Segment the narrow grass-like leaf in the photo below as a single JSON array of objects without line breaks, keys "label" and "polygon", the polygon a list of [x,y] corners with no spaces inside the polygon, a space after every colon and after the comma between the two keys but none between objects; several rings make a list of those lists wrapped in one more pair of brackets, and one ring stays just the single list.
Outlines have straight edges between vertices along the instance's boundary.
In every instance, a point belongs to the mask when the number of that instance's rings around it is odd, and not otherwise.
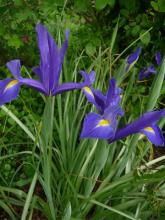
[{"label": "narrow grass-like leaf", "polygon": [[147,109],[145,110],[150,111],[154,109],[152,108],[154,108],[161,93],[161,91],[162,85],[164,81],[165,71],[165,58],[164,56],[160,70],[160,72],[155,76],[155,80],[153,82],[151,90],[148,101],[147,105]]},{"label": "narrow grass-like leaf", "polygon": [[30,202],[31,204],[33,194],[37,180],[38,174],[38,168],[35,173],[29,189],[25,203],[22,214],[21,219],[21,220],[25,220],[27,219],[28,211],[30,206]]}]

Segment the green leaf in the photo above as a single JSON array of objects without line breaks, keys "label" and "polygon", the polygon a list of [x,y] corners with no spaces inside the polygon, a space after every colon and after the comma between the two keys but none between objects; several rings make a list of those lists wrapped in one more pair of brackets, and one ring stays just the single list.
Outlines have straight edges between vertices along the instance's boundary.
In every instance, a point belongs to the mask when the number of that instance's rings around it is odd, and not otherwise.
[{"label": "green leaf", "polygon": [[78,9],[80,11],[86,11],[88,9],[89,5],[89,1],[87,0],[82,0],[84,1],[80,0],[75,0],[74,4],[77,10]]},{"label": "green leaf", "polygon": [[101,10],[105,8],[109,1],[105,0],[96,0],[96,8],[97,10]]},{"label": "green leaf", "polygon": [[71,204],[72,203],[68,202],[65,208],[64,213],[64,218],[63,216],[62,220],[70,220],[71,216]]},{"label": "green leaf", "polygon": [[151,1],[151,5],[155,11],[158,11],[159,10],[158,5],[158,3],[154,1]]},{"label": "green leaf", "polygon": [[96,46],[91,43],[88,43],[85,48],[86,53],[90,56],[94,55],[94,54],[96,51]]},{"label": "green leaf", "polygon": [[159,12],[165,12],[165,0],[158,0],[158,6]]},{"label": "green leaf", "polygon": [[110,7],[113,8],[115,4],[115,1],[117,0],[110,0],[107,2]]},{"label": "green leaf", "polygon": [[8,46],[10,47],[14,47],[15,49],[19,49],[23,44],[22,40],[16,35],[14,35],[8,39]]},{"label": "green leaf", "polygon": [[[148,45],[149,41],[150,43],[151,36],[149,32],[144,35],[143,34],[147,31],[144,30],[142,31],[141,31],[140,35],[140,39],[143,44]],[[143,36],[142,37],[142,35],[143,35]]]},{"label": "green leaf", "polygon": [[153,110],[153,109],[155,106],[160,95],[162,86],[164,81],[165,65],[165,58],[164,56],[162,63],[159,73],[155,76],[155,80],[153,82],[151,89],[150,95],[148,99],[147,109],[145,110],[149,111]]}]

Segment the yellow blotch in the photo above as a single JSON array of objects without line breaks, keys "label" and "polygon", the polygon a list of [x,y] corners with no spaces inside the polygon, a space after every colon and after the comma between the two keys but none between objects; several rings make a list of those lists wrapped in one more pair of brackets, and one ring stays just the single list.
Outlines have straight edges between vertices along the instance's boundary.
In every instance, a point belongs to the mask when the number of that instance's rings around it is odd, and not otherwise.
[{"label": "yellow blotch", "polygon": [[91,89],[89,87],[85,86],[84,88],[83,86],[83,90],[84,90],[89,94],[94,97],[93,93]]},{"label": "yellow blotch", "polygon": [[155,133],[152,127],[147,127],[145,128],[144,129],[144,130],[152,133],[155,134]]},{"label": "yellow blotch", "polygon": [[100,120],[96,127],[104,126],[102,127],[106,126],[109,126],[110,124],[111,123],[107,120],[105,119],[101,119],[103,120]]},{"label": "yellow blotch", "polygon": [[9,89],[18,83],[18,80],[15,79],[15,80],[10,81],[6,86],[4,91],[8,90]]}]

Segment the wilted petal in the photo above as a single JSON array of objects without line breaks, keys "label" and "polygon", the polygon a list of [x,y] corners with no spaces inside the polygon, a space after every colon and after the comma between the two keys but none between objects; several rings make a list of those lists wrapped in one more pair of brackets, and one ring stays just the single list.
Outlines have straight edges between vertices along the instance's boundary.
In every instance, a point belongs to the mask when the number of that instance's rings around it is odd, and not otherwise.
[{"label": "wilted petal", "polygon": [[112,129],[111,124],[110,122],[99,115],[98,115],[95,113],[89,113],[85,118],[84,120],[83,127],[81,134],[81,138],[95,138],[106,139],[110,137],[113,137],[115,132],[113,128]]},{"label": "wilted petal", "polygon": [[156,52],[155,57],[156,62],[159,66],[161,64],[162,60],[161,54],[158,50],[158,52]]},{"label": "wilted petal", "polygon": [[14,79],[8,78],[7,79],[0,81],[0,106],[5,104],[6,103],[7,103],[17,98],[20,88],[20,84],[21,85],[18,80]]},{"label": "wilted petal", "polygon": [[161,129],[156,125],[152,125],[149,127],[147,127],[142,130],[141,129],[141,133],[142,133],[147,136],[147,137],[154,145],[159,146],[164,146],[164,139]]},{"label": "wilted petal", "polygon": [[20,64],[20,60],[16,59],[17,60],[12,60],[6,63],[7,68],[8,68],[14,77],[14,78],[18,79],[20,76],[21,65]]},{"label": "wilted petal", "polygon": [[154,111],[146,113],[143,115],[138,119],[122,128],[117,131],[114,138],[113,139],[109,138],[109,143],[113,142],[120,139],[127,137],[129,135],[134,134],[140,132],[144,129],[148,127],[149,127],[154,124],[161,118],[165,116],[165,109],[158,111]]},{"label": "wilted petal", "polygon": [[127,59],[127,62],[126,71],[130,70],[131,67],[136,63],[139,58],[141,51],[141,47],[138,47],[135,52],[129,55]]},{"label": "wilted petal", "polygon": [[153,69],[153,64],[152,64],[147,67],[143,68],[140,72],[138,79],[141,80],[146,77],[150,75],[151,74],[156,74],[156,72],[154,68]]}]

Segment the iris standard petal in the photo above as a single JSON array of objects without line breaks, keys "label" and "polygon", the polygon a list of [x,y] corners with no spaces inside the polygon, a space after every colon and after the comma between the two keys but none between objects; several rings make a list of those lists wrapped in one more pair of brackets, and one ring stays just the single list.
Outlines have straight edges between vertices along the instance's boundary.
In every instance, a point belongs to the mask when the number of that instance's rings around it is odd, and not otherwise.
[{"label": "iris standard petal", "polygon": [[69,34],[70,33],[69,30],[66,30],[65,33],[65,39],[63,43],[61,48],[59,50],[59,57],[58,55],[59,59],[58,69],[56,81],[58,82],[60,77],[61,69],[62,71],[62,66],[64,61],[64,57],[67,49],[68,48],[68,44]]},{"label": "iris standard petal", "polygon": [[20,60],[16,59],[17,60],[12,60],[6,63],[7,68],[8,68],[14,77],[14,78],[18,79],[20,76],[21,65],[20,64]]},{"label": "iris standard petal", "polygon": [[158,50],[155,55],[155,58],[157,65],[160,65],[162,61],[162,59],[161,54]]},{"label": "iris standard petal", "polygon": [[49,81],[49,90],[53,90],[54,87],[58,85],[59,78],[61,70],[60,67],[60,57],[59,50],[53,38],[48,31],[47,35],[48,33],[49,54],[50,52],[49,69],[50,67],[49,78],[50,76]]},{"label": "iris standard petal", "polygon": [[154,145],[159,146],[164,146],[164,139],[161,129],[156,125],[152,125],[150,126],[145,128],[141,130],[141,133],[145,135]]},{"label": "iris standard petal", "polygon": [[40,67],[42,75],[42,82],[44,85],[47,91],[48,93],[49,91],[49,70],[50,66],[49,64],[50,58],[50,54],[48,40],[48,33],[47,28],[40,24],[37,24],[36,29],[37,34],[38,38],[38,45],[40,52]]},{"label": "iris standard petal", "polygon": [[138,79],[141,80],[150,75],[151,74],[156,74],[156,72],[154,68],[153,69],[153,64],[148,65],[150,66],[144,68],[140,71]]},{"label": "iris standard petal", "polygon": [[115,130],[111,127],[111,122],[105,119],[99,115],[95,113],[89,113],[85,118],[84,120],[83,127],[81,134],[81,138],[95,138],[106,139],[110,137],[114,137]]},{"label": "iris standard petal", "polygon": [[86,72],[81,70],[81,71],[78,72],[83,76],[81,77],[83,77],[85,82],[87,82],[87,84],[92,85],[94,83],[95,79],[95,75],[96,75],[95,71],[91,71],[89,74]]},{"label": "iris standard petal", "polygon": [[113,139],[109,138],[108,142],[110,143],[123,138],[127,137],[129,135],[137,133],[144,129],[144,128],[149,127],[157,122],[160,118],[165,117],[165,109],[161,109],[163,110],[148,112],[143,115],[138,119],[122,128],[117,131],[114,138]]},{"label": "iris standard petal", "polygon": [[92,90],[93,92],[95,100],[95,103],[96,107],[100,114],[103,114],[105,108],[106,96],[104,96],[100,90],[93,90],[95,89]]},{"label": "iris standard petal", "polygon": [[6,79],[1,81],[0,82],[0,106],[13,100],[17,98],[20,88],[20,84],[21,85],[18,80],[9,78]]},{"label": "iris standard petal", "polygon": [[136,63],[139,58],[142,48],[140,47],[138,47],[134,53],[130,54],[127,58],[127,62],[126,71],[130,70],[131,67]]},{"label": "iris standard petal", "polygon": [[106,100],[105,107],[106,108],[110,105],[118,105],[120,101],[120,95],[122,91],[122,89],[116,86],[116,81],[113,77],[110,81],[109,79],[109,86],[108,91],[106,96]]}]

